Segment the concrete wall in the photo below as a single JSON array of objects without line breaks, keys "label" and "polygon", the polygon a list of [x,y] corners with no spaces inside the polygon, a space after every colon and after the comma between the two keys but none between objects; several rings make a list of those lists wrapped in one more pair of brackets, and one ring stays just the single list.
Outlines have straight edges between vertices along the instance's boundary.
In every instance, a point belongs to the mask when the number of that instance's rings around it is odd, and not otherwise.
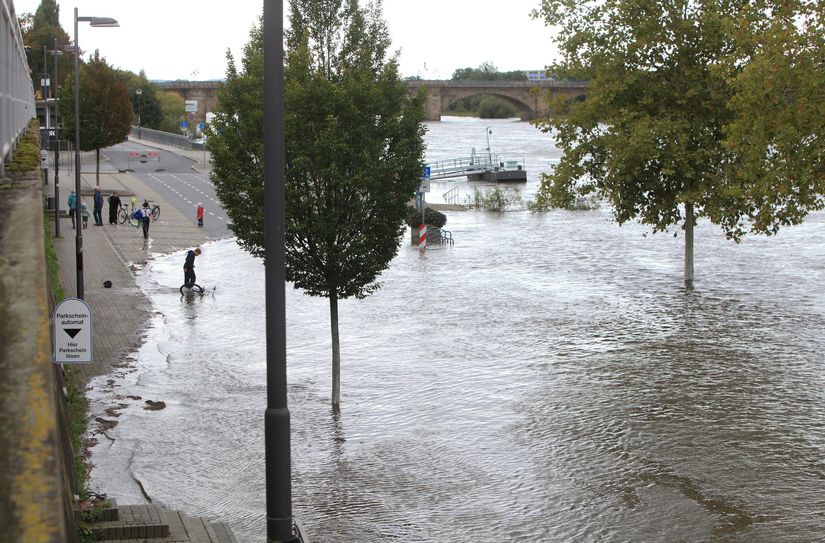
[{"label": "concrete wall", "polygon": [[73,477],[70,450],[66,450],[67,428],[61,384],[52,357],[49,293],[44,243],[42,182],[37,173],[0,183],[0,197],[4,204],[0,219],[0,353],[0,496],[0,540],[30,543],[63,543],[77,540],[72,514]]}]

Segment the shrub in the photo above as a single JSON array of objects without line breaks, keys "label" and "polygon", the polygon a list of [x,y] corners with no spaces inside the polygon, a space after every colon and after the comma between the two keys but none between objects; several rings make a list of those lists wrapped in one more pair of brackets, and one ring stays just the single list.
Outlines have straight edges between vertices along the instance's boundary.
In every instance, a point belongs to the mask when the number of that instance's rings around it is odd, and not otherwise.
[{"label": "shrub", "polygon": [[35,117],[31,121],[25,132],[21,137],[15,150],[13,158],[7,166],[7,170],[12,173],[16,173],[29,172],[38,168],[41,160],[39,146],[39,121]]},{"label": "shrub", "polygon": [[479,190],[478,188],[474,189],[473,200],[473,207],[481,208],[487,211],[504,211],[508,208],[519,204],[523,201],[520,192],[516,189],[508,187],[504,189],[497,187],[495,189],[486,191]]},{"label": "shrub", "polygon": [[[426,224],[441,228],[446,224],[447,220],[446,215],[429,207],[426,206],[424,216]],[[421,223],[421,211],[414,208],[410,208],[410,212],[407,217],[406,224],[411,228],[418,228]]]},{"label": "shrub", "polygon": [[512,104],[501,98],[492,96],[488,96],[481,101],[478,108],[479,116],[481,118],[508,118],[518,116],[517,109]]}]

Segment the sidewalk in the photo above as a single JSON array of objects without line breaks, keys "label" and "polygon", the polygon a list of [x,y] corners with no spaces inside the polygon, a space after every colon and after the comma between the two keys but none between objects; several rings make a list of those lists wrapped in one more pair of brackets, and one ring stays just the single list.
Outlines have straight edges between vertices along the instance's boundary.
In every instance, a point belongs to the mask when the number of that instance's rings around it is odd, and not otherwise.
[{"label": "sidewalk", "polygon": [[[78,366],[83,383],[87,383],[94,376],[107,374],[128,364],[141,344],[151,315],[151,302],[136,285],[135,272],[143,269],[154,256],[194,247],[208,241],[202,229],[197,227],[192,216],[185,217],[166,200],[132,174],[115,172],[101,162],[100,185],[105,199],[115,190],[126,204],[134,194],[139,202],[148,199],[161,206],[161,217],[150,225],[148,243],[143,240],[142,229],[125,224],[112,225],[108,224],[108,202],[104,203],[103,226],[95,226],[91,216],[88,228],[82,230],[84,299],[91,309],[93,322],[93,364]],[[145,519],[132,519],[130,512],[135,509],[155,507],[151,505],[121,506],[122,521],[97,523],[95,530],[102,536],[110,535],[122,539],[128,535],[140,536],[140,541],[158,541],[196,543],[238,543],[228,526],[175,511],[157,508],[162,519],[153,527],[164,531],[154,540]],[[53,240],[60,268],[60,279],[67,297],[77,296],[76,233],[69,217],[63,211],[59,220],[61,237]],[[94,163],[83,158],[81,171],[81,193],[91,211],[95,182]],[[68,194],[75,185],[74,170],[60,169],[60,208],[65,211]],[[46,194],[54,194],[54,176],[50,170],[48,184],[43,188]],[[112,288],[105,288],[103,282],[112,281]]]},{"label": "sidewalk", "polygon": [[[91,216],[88,228],[82,230],[84,297],[92,311],[94,331],[93,340],[94,362],[82,368],[81,373],[84,380],[105,373],[125,360],[140,344],[142,333],[148,321],[151,304],[136,285],[134,272],[145,266],[152,256],[195,247],[207,241],[202,229],[198,229],[192,217],[185,217],[167,201],[132,174],[100,171],[100,186],[106,199],[114,189],[127,204],[132,195],[136,195],[139,202],[148,199],[161,206],[161,217],[150,226],[148,243],[144,243],[141,229],[126,225],[108,225],[108,202],[104,203],[103,226],[95,226]],[[74,173],[60,169],[60,238],[54,240],[60,268],[60,278],[67,296],[76,296],[77,275],[76,264],[76,231],[65,211],[70,187],[74,189]],[[81,192],[91,212],[95,174],[84,171],[81,175]],[[44,190],[53,195],[53,172],[49,171],[49,183]],[[112,282],[112,288],[104,288],[103,283],[108,280]],[[85,171],[89,163],[83,162]]]}]

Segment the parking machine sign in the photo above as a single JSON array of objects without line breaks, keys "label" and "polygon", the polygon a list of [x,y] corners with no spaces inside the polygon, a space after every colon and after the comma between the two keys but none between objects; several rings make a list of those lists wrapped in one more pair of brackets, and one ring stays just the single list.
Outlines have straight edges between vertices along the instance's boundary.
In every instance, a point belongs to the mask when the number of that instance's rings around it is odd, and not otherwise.
[{"label": "parking machine sign", "polygon": [[90,308],[84,301],[77,298],[66,298],[56,308],[54,314],[54,336],[55,340],[54,357],[55,363],[68,364],[92,363],[92,320]]}]

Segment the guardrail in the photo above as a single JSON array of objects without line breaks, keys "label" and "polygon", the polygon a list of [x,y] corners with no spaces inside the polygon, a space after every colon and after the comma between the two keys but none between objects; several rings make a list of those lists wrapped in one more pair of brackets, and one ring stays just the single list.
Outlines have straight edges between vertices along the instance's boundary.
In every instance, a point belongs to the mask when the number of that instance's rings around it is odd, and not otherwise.
[{"label": "guardrail", "polygon": [[0,0],[0,62],[0,178],[4,175],[5,158],[10,158],[18,139],[32,118],[36,115],[34,100],[34,92],[22,37],[12,0]]},{"label": "guardrail", "polygon": [[201,144],[194,143],[192,140],[184,136],[172,133],[141,127],[132,126],[131,131],[131,136],[140,139],[161,143],[188,150],[199,150],[202,148]]}]

